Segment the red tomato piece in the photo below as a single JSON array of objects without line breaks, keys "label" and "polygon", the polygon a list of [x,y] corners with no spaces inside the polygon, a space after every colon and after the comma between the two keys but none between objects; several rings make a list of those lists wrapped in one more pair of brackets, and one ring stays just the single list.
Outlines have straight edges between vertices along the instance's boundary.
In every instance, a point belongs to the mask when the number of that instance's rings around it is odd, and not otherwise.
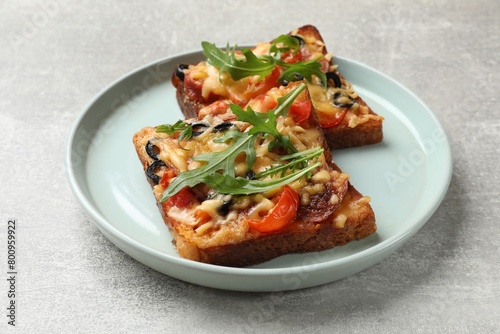
[{"label": "red tomato piece", "polygon": [[258,95],[266,93],[268,91],[277,85],[277,81],[280,75],[280,71],[278,67],[275,67],[271,74],[261,80],[254,86],[252,90],[248,90],[244,94],[244,96],[247,101],[258,96]]},{"label": "red tomato piece", "polygon": [[319,112],[317,114],[320,125],[322,128],[326,128],[333,127],[341,123],[345,117],[347,113],[348,109],[344,108],[339,112],[334,115],[327,115],[323,113]]},{"label": "red tomato piece", "polygon": [[178,192],[167,200],[168,205],[171,207],[186,208],[193,204],[196,200],[195,196],[188,187],[185,187]]},{"label": "red tomato piece", "polygon": [[170,168],[165,171],[159,183],[165,190],[168,187],[169,183],[169,179],[170,179],[176,176],[177,174],[174,169]]},{"label": "red tomato piece", "polygon": [[289,116],[293,119],[295,123],[300,123],[308,119],[312,110],[312,105],[310,101],[295,101],[291,106],[289,112]]},{"label": "red tomato piece", "polygon": [[295,219],[299,202],[299,195],[295,190],[286,184],[278,196],[278,200],[275,206],[263,220],[257,221],[253,220],[249,222],[251,228],[263,233],[267,233],[277,231],[289,224]]}]

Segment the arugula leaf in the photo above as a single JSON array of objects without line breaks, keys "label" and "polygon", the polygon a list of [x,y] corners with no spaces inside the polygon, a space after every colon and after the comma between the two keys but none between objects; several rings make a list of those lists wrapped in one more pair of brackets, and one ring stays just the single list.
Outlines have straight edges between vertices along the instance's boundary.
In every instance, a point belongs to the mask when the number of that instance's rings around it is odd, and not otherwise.
[{"label": "arugula leaf", "polygon": [[307,61],[300,62],[293,64],[286,64],[288,67],[280,76],[277,81],[281,81],[285,80],[289,82],[302,80],[304,78],[312,83],[312,75],[317,76],[321,81],[326,88],[327,82],[326,75],[321,69],[321,65],[318,61],[318,58]]},{"label": "arugula leaf", "polygon": [[[280,35],[272,44],[269,51],[269,55],[265,55],[258,57],[248,48],[243,48],[241,51],[245,59],[238,59],[235,54],[236,46],[231,49],[228,43],[225,53],[214,44],[204,41],[202,44],[203,52],[209,64],[219,68],[220,72],[226,71],[230,74],[233,80],[239,80],[245,77],[257,75],[262,79],[271,73],[277,64],[285,69],[277,81],[280,82],[284,80],[290,82],[305,79],[312,83],[312,75],[316,75],[326,87],[326,74],[321,69],[321,65],[318,61],[322,56],[306,61],[302,61],[292,64],[287,63],[281,60],[281,53],[291,50],[297,53],[301,45],[295,38],[285,35]],[[278,48],[278,44],[284,44],[284,46]]]},{"label": "arugula leaf", "polygon": [[171,136],[177,131],[181,131],[178,140],[179,145],[182,149],[182,146],[180,146],[180,142],[184,139],[188,139],[192,138],[193,132],[191,125],[180,120],[179,121],[172,125],[167,124],[159,126],[156,128],[156,132],[161,133],[165,133]]},{"label": "arugula leaf", "polygon": [[[296,54],[297,53],[300,47],[300,43],[298,39],[287,35],[281,35],[273,41],[271,45],[269,50],[269,54],[274,56],[277,59],[281,59],[281,53],[290,51],[291,49],[294,54]],[[283,44],[285,46],[278,47],[279,44]]]},{"label": "arugula leaf", "polygon": [[240,60],[236,58],[235,53],[236,46],[231,50],[228,43],[225,53],[215,45],[204,41],[202,44],[203,51],[208,63],[220,69],[220,72],[225,71],[229,73],[234,81],[250,76],[258,75],[261,79],[270,74],[273,70],[275,65],[274,62],[270,61],[271,58],[259,58],[250,50],[246,48],[240,50],[247,61]]},{"label": "arugula leaf", "polygon": [[193,187],[201,183],[206,183],[206,178],[219,172],[234,177],[235,173],[234,161],[238,155],[242,152],[246,154],[246,161],[249,166],[255,162],[255,152],[254,147],[255,137],[251,136],[246,133],[235,130],[227,131],[222,137],[218,138],[218,142],[226,142],[231,139],[235,142],[225,150],[218,152],[213,152],[200,154],[192,158],[197,161],[205,161],[206,163],[199,168],[182,172],[174,179],[163,193],[160,201],[164,201],[172,196],[185,187]]},{"label": "arugula leaf", "polygon": [[320,156],[324,151],[322,147],[318,147],[311,149],[307,150],[280,157],[281,161],[292,160],[288,163],[284,163],[274,166],[272,166],[266,170],[254,176],[256,179],[260,179],[269,176],[275,175],[281,173],[282,178],[288,170],[294,170],[298,168],[304,168],[304,166],[307,166],[307,162],[315,158]]},{"label": "arugula leaf", "polygon": [[264,192],[283,186],[292,182],[309,173],[314,169],[321,165],[320,161],[313,164],[301,170],[299,170],[287,175],[276,179],[264,180],[251,180],[241,177],[234,177],[224,174],[220,174],[218,173],[210,175],[206,175],[203,182],[212,188],[221,193],[228,194],[240,194],[245,195]]},{"label": "arugula leaf", "polygon": [[289,109],[299,94],[305,89],[306,85],[303,83],[293,90],[284,96],[278,99],[278,104],[274,109],[267,112],[254,112],[249,105],[246,111],[241,107],[237,105],[230,105],[231,110],[238,118],[238,120],[252,124],[254,126],[249,130],[249,134],[255,134],[264,133],[273,136],[275,140],[270,145],[269,149],[277,147],[283,147],[290,152],[297,152],[296,148],[291,142],[288,136],[283,136],[276,128],[277,125],[276,120],[278,116],[286,117]]}]

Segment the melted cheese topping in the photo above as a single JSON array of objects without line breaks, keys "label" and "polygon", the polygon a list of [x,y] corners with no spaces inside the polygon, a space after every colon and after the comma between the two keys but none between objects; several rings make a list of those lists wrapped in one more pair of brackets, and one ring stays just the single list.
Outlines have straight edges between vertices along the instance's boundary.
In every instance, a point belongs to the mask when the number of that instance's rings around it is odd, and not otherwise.
[{"label": "melted cheese topping", "polygon": [[196,65],[191,65],[189,68],[189,74],[193,79],[203,81],[202,85],[201,94],[204,99],[209,99],[210,95],[212,94],[233,100],[233,102],[238,103],[242,101],[246,101],[246,93],[257,85],[260,80],[260,76],[252,76],[243,78],[239,80],[233,80],[227,72],[220,73],[218,68],[204,62],[201,62]]}]

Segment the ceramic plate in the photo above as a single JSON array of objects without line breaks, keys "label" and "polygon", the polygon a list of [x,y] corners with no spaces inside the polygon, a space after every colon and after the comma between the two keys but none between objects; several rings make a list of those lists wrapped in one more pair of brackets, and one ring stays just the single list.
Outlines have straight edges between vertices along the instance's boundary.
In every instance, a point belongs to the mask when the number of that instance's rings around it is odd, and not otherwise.
[{"label": "ceramic plate", "polygon": [[351,182],[360,192],[371,197],[379,230],[369,238],[323,252],[289,255],[249,268],[232,268],[199,263],[180,258],[172,244],[170,234],[163,222],[132,143],[132,135],[143,127],[175,122],[183,118],[176,101],[174,88],[170,82],[172,71],[181,63],[194,63],[203,58],[202,53],[198,51],[170,57],[135,70],[114,82],[94,98],[82,112],[72,130],[68,145],[66,164],[69,181],[77,199],[105,236],[126,253],[151,268],[178,279],[205,286],[223,289],[247,291],[277,291],[310,287],[338,280],[370,267],[392,253],[420,229],[436,210],[447,190],[451,178],[452,164],[448,140],[442,126],[428,107],[415,95],[390,78],[373,69],[352,60],[336,57],[339,69],[372,108],[385,118],[383,142],[372,146],[334,151],[335,162],[351,175]]}]

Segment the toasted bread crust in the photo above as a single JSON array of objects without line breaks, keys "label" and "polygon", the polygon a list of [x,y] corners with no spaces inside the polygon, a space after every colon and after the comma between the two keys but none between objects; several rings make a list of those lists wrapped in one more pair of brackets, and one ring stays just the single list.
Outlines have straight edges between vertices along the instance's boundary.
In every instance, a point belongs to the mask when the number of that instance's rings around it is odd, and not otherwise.
[{"label": "toasted bread crust", "polygon": [[341,125],[329,128],[324,128],[323,132],[331,150],[342,149],[346,148],[364,146],[379,143],[383,140],[382,121],[380,120],[371,119],[364,123],[360,124],[353,128],[351,128],[345,125]]},{"label": "toasted bread crust", "polygon": [[309,36],[314,38],[319,41],[323,42],[324,40],[319,31],[315,26],[309,24],[298,28],[299,29],[294,30],[289,33],[289,35],[294,35]]}]

